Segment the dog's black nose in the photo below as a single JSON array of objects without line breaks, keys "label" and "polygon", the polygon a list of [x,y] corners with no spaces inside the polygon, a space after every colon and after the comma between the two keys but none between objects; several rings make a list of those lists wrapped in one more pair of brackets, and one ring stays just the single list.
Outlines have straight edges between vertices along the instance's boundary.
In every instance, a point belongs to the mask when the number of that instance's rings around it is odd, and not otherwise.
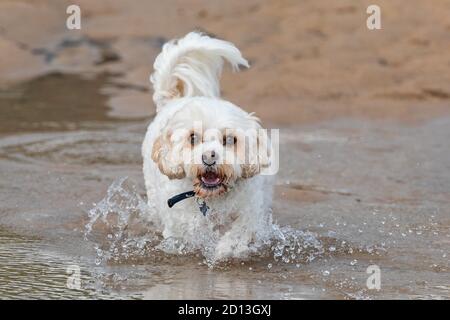
[{"label": "dog's black nose", "polygon": [[208,151],[202,154],[202,160],[203,164],[208,165],[206,166],[211,166],[215,164],[217,159],[217,153],[214,151]]}]

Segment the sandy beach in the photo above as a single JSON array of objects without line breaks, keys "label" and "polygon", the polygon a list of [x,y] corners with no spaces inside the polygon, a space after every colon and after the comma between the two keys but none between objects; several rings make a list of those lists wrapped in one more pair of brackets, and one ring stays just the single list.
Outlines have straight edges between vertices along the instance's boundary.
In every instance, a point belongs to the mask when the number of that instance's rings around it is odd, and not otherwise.
[{"label": "sandy beach", "polygon": [[[202,1],[198,0],[146,1],[0,0],[0,298],[30,298],[249,299],[449,299],[450,190],[450,150],[447,145],[450,134],[450,1],[376,1],[382,11],[382,30],[368,30],[366,7],[374,1],[254,1]],[[195,29],[235,43],[252,66],[235,74],[226,69],[222,81],[222,96],[260,117],[265,126],[280,129],[280,168],[275,187],[274,218],[284,239],[253,260],[212,268],[199,256],[161,254],[154,244],[155,239],[140,233],[140,208],[145,201],[140,147],[147,127],[155,113],[149,79],[154,59],[168,39],[180,37]],[[123,218],[127,225],[104,222],[121,239],[109,238],[109,233],[87,234],[86,227],[92,220],[91,211],[114,221],[110,214]],[[67,265],[81,266],[84,290],[74,291],[66,288]],[[383,284],[380,292],[366,288],[367,267],[376,264],[382,269]],[[79,4],[82,15],[82,30],[66,29],[67,5]]]},{"label": "sandy beach", "polygon": [[34,1],[1,1],[0,6],[0,44],[2,55],[0,63],[0,84],[8,84],[57,71],[61,72],[98,74],[104,72],[119,74],[115,81],[119,85],[108,89],[108,105],[113,108],[113,115],[119,117],[138,117],[151,115],[154,111],[148,92],[150,88],[148,78],[152,70],[152,63],[164,42],[198,29],[235,43],[251,63],[251,68],[238,75],[226,73],[223,82],[223,96],[258,114],[267,123],[285,125],[307,123],[344,117],[361,117],[373,119],[391,119],[404,122],[418,121],[448,113],[450,65],[448,52],[450,24],[448,20],[450,1],[425,2],[420,0],[408,1],[377,1],[382,9],[382,29],[373,31],[367,29],[366,25],[368,1],[302,1],[301,5],[296,1],[212,1],[205,5],[203,1],[97,1],[75,1],[82,9],[82,30],[67,30],[65,26],[67,1],[38,0]]}]

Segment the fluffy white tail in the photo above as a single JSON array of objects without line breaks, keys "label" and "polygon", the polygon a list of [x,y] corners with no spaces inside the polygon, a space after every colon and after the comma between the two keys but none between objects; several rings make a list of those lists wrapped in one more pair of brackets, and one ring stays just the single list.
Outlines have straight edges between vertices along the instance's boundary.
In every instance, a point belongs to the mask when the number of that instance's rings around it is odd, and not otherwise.
[{"label": "fluffy white tail", "polygon": [[239,50],[230,42],[212,38],[203,34],[196,32],[191,32],[184,37],[178,40],[173,40],[167,43],[163,46],[162,51],[157,57],[154,64],[154,72],[150,78],[154,88],[154,92],[153,99],[159,111],[169,100],[184,97],[200,96],[213,97],[220,97],[220,92],[219,79],[221,74],[224,60],[228,61],[234,70],[239,70],[239,64],[249,68],[247,60],[243,58]]}]

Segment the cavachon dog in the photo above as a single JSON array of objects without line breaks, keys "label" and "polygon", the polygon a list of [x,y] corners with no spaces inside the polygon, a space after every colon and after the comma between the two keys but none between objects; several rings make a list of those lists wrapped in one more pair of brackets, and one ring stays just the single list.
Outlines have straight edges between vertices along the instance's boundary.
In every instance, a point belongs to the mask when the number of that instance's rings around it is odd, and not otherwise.
[{"label": "cavachon dog", "polygon": [[241,66],[250,67],[234,44],[193,31],[183,38],[166,43],[154,63],[154,72],[150,77],[154,90],[153,99],[156,105],[157,114],[148,128],[142,148],[143,160],[143,170],[149,205],[154,213],[164,238],[180,241],[186,248],[197,250],[206,245],[212,248],[215,259],[236,258],[243,257],[255,250],[267,239],[269,227],[272,223],[271,205],[272,199],[272,176],[263,172],[271,165],[271,143],[267,132],[262,129],[258,118],[230,102],[221,99],[219,81],[224,62],[228,62],[235,71]]}]

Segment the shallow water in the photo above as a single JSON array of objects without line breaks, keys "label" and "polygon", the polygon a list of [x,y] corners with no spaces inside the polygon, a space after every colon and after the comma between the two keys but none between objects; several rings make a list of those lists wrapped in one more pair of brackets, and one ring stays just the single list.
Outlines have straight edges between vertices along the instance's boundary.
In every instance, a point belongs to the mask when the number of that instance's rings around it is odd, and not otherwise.
[{"label": "shallow water", "polygon": [[[148,121],[117,121],[107,116],[102,96],[97,93],[108,78],[87,80],[74,76],[52,76],[16,88],[0,96],[2,130],[0,134],[0,292],[1,298],[250,298],[296,299],[325,298],[365,299],[370,298],[450,298],[449,250],[450,246],[450,150],[447,146],[450,135],[450,118],[436,119],[420,125],[404,126],[393,123],[342,119],[308,126],[281,128],[280,170],[277,180],[274,208],[274,239],[260,252],[245,261],[232,261],[213,266],[199,253],[166,254],[160,250],[161,239],[147,220],[141,165],[140,147]],[[366,267],[376,264],[381,269],[381,290],[368,290]],[[67,289],[67,266],[80,266],[82,278],[81,290]],[[77,104],[78,95],[65,92],[75,87],[86,88],[83,100],[91,102]],[[30,115],[36,101],[40,102],[40,112]],[[61,103],[71,110],[67,115],[58,111]],[[13,104],[16,112],[6,108]],[[49,91],[46,84],[55,89]]]}]

